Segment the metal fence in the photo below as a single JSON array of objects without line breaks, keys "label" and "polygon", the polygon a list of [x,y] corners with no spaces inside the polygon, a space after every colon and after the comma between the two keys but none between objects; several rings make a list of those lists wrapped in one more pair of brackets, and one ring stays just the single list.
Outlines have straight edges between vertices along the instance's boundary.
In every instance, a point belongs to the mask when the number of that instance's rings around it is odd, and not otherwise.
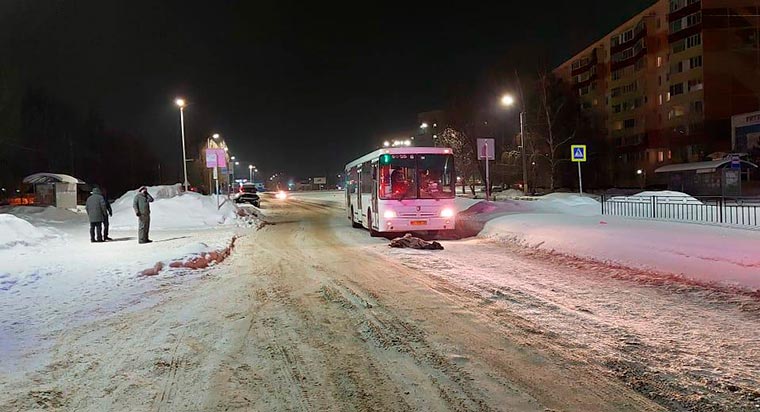
[{"label": "metal fence", "polygon": [[760,198],[694,197],[670,196],[618,196],[602,195],[601,200],[602,215],[614,215],[628,217],[679,221],[760,227]]}]

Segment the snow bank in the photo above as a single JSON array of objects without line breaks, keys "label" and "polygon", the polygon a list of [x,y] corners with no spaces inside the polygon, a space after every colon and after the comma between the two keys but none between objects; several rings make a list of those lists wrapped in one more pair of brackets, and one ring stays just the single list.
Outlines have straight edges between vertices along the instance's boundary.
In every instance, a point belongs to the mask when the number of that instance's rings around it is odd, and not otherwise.
[{"label": "snow bank", "polygon": [[501,192],[495,192],[493,195],[494,199],[496,200],[511,199],[515,199],[524,196],[524,192],[513,189],[509,189]]},{"label": "snow bank", "polygon": [[[163,230],[170,229],[184,229],[210,227],[233,224],[236,218],[235,206],[228,200],[218,209],[216,196],[206,196],[193,192],[181,193],[179,186],[173,185],[171,186],[163,186],[149,187],[148,191],[155,200],[151,205],[151,229]],[[134,190],[126,193],[112,204],[114,214],[111,220],[111,227],[118,230],[136,229],[138,223],[132,207],[134,198],[138,191]],[[225,197],[220,197],[220,202],[224,201]]]},{"label": "snow bank", "polygon": [[58,208],[51,206],[47,207],[31,206],[16,206],[3,209],[2,212],[10,214],[27,221],[36,226],[70,224],[77,224],[86,223],[86,213],[80,213],[67,209]]},{"label": "snow bank", "polygon": [[560,214],[537,213],[505,215],[488,221],[479,237],[518,243],[528,247],[538,248],[594,260],[610,262],[630,267],[682,275],[696,280],[741,286],[753,289],[760,289],[760,257],[757,253],[760,242],[760,232],[718,227],[656,221],[633,220],[609,216],[571,216]]},{"label": "snow bank", "polygon": [[652,197],[656,197],[659,203],[699,204],[703,204],[701,201],[685,193],[674,191],[645,191],[629,196],[617,196],[610,198],[610,201],[623,202],[629,202],[650,201]]},{"label": "snow bank", "polygon": [[588,196],[583,196],[573,193],[553,193],[537,198],[534,205],[536,209],[541,211],[562,213],[580,216],[593,216],[601,214],[601,206],[599,202],[593,198]]},{"label": "snow bank", "polygon": [[30,246],[39,244],[44,241],[59,236],[54,231],[44,228],[37,228],[27,221],[10,214],[0,214],[0,249],[7,249],[16,246]]}]

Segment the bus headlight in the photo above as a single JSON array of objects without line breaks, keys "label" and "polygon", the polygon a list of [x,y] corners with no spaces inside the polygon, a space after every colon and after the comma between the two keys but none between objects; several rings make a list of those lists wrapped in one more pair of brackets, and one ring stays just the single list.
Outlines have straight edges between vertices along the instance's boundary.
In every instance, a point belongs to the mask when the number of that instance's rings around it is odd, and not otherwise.
[{"label": "bus headlight", "polygon": [[441,217],[446,218],[451,218],[455,216],[455,213],[454,209],[450,208],[445,208],[441,210],[440,215]]},{"label": "bus headlight", "polygon": [[392,210],[386,210],[384,213],[384,218],[389,219],[396,218],[397,216],[396,212]]}]

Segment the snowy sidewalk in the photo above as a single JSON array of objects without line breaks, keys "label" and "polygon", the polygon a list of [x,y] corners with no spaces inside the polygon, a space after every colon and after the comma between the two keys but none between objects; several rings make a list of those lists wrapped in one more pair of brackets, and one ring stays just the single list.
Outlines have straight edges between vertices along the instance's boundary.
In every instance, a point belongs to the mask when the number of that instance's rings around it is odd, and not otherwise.
[{"label": "snowy sidewalk", "polygon": [[467,199],[458,200],[461,209],[470,208],[461,214],[462,219],[482,225],[479,237],[504,242],[512,242],[528,247],[635,268],[679,275],[698,281],[760,290],[760,231],[698,224],[626,218],[600,215],[599,203],[592,199],[571,194],[552,194],[535,201],[478,202]]},{"label": "snowy sidewalk", "polygon": [[[158,300],[156,290],[162,287],[185,287],[195,275],[186,269],[174,269],[169,265],[190,262],[194,265],[212,254],[218,258],[229,249],[234,238],[241,230],[232,205],[217,209],[215,199],[193,193],[179,196],[175,186],[149,188],[156,199],[152,206],[154,219],[150,237],[155,242],[148,244],[137,244],[137,221],[131,207],[132,193],[128,193],[113,204],[114,214],[110,236],[115,241],[103,243],[89,243],[89,225],[86,214],[61,209],[31,207],[3,208],[0,219],[0,304],[0,375],[27,370],[40,362],[59,334],[69,328],[125,310],[134,310],[150,306]],[[144,277],[141,272],[155,267],[160,261],[163,268],[155,277]]]}]

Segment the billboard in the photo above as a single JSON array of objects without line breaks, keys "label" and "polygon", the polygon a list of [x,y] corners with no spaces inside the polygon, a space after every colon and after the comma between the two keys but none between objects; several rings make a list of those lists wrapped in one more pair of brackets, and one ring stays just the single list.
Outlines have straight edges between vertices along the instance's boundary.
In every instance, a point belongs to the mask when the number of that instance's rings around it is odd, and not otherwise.
[{"label": "billboard", "polygon": [[313,178],[313,183],[316,184],[326,184],[327,182],[327,178],[325,177],[317,177]]},{"label": "billboard", "polygon": [[760,112],[753,112],[732,116],[732,151],[740,153],[760,153]]},{"label": "billboard", "polygon": [[209,168],[217,168],[215,167],[227,168],[226,153],[224,149],[206,149],[206,167]]}]

